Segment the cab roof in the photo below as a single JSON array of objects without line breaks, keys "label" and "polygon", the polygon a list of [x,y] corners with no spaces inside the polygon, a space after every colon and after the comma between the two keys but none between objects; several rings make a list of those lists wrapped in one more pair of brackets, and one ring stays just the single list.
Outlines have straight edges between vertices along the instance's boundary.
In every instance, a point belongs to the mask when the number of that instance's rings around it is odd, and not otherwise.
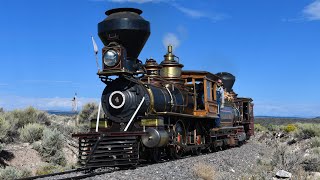
[{"label": "cab roof", "polygon": [[189,77],[196,78],[205,78],[210,79],[214,81],[216,81],[221,78],[220,77],[216,75],[206,71],[199,71],[189,70],[186,70],[182,71],[182,77],[185,78]]}]

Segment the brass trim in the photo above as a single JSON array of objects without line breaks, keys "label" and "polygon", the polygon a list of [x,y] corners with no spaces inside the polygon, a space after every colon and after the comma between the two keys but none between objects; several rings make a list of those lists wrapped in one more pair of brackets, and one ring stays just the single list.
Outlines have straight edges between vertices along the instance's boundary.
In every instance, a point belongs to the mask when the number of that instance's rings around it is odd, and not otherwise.
[{"label": "brass trim", "polygon": [[193,118],[204,119],[208,118],[206,119],[215,119],[219,117],[217,116],[197,116],[186,114],[179,113],[169,112],[158,112],[155,114],[160,115],[168,115],[177,116],[184,117]]},{"label": "brass trim", "polygon": [[150,87],[148,87],[146,88],[148,93],[149,93],[150,101],[150,111],[152,112],[156,112],[156,110],[154,108],[154,96],[152,91]]},{"label": "brass trim", "polygon": [[164,124],[164,123],[163,119],[142,119],[141,122],[141,126],[163,126]]},{"label": "brass trim", "polygon": [[[107,121],[101,121],[100,119],[99,124],[99,126],[97,127],[102,128],[107,128],[108,126],[108,125]],[[91,121],[90,126],[92,128],[96,128],[96,121]]]}]

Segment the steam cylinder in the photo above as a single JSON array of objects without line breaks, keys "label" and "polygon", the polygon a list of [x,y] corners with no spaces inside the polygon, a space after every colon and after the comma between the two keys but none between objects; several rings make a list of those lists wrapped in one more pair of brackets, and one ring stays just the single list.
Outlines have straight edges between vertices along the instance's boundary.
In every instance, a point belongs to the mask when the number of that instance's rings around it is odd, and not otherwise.
[{"label": "steam cylinder", "polygon": [[140,15],[142,12],[141,10],[133,8],[119,8],[115,9],[108,10],[105,14],[109,16],[98,24],[98,34],[100,38],[106,47],[110,42],[116,42],[122,45],[126,48],[127,54],[128,59],[136,59],[139,55],[147,40],[150,34],[150,23],[142,18]]}]

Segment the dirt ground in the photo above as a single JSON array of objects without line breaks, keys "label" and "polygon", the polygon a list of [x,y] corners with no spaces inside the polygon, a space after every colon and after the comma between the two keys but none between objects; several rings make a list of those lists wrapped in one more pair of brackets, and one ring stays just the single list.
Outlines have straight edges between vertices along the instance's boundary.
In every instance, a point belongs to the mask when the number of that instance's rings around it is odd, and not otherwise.
[{"label": "dirt ground", "polygon": [[[40,155],[36,150],[32,149],[32,145],[28,143],[17,143],[13,144],[8,144],[4,149],[14,154],[14,158],[9,161],[5,162],[10,166],[11,166],[15,167],[19,169],[24,169],[32,172],[33,176],[40,167],[48,165],[48,163],[42,160]],[[71,147],[67,147],[63,148],[67,162],[67,164],[75,164],[77,161],[77,157],[75,153],[73,152],[76,152],[76,148]]]}]

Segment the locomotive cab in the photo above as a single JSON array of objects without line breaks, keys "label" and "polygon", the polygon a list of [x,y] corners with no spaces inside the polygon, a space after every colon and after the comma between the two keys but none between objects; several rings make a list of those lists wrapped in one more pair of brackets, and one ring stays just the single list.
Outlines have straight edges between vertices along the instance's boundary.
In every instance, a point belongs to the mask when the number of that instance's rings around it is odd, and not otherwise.
[{"label": "locomotive cab", "polygon": [[219,78],[215,75],[208,72],[202,71],[183,71],[182,73],[182,77],[185,81],[185,85],[191,88],[195,98],[194,99],[194,110],[193,115],[198,116],[205,116],[209,117],[216,118],[218,114],[218,106],[216,100],[216,83]]}]

